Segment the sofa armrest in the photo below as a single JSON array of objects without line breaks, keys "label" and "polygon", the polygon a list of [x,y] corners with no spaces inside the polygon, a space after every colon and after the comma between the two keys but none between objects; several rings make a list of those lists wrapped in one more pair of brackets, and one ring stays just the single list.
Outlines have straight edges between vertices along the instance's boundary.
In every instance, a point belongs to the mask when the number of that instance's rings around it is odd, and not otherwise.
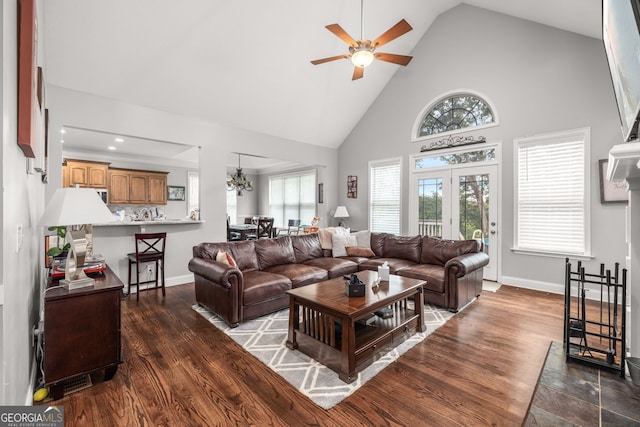
[{"label": "sofa armrest", "polygon": [[464,254],[453,258],[448,261],[447,262],[444,267],[446,271],[458,278],[462,277],[476,270],[485,266],[489,263],[489,256],[483,252],[474,253]]},{"label": "sofa armrest", "polygon": [[[233,283],[242,283],[242,273],[238,269],[213,260],[201,258],[192,258],[189,263],[188,267],[190,271],[210,281],[227,288],[231,288]],[[236,280],[229,280],[233,276],[239,276],[234,278]]]}]

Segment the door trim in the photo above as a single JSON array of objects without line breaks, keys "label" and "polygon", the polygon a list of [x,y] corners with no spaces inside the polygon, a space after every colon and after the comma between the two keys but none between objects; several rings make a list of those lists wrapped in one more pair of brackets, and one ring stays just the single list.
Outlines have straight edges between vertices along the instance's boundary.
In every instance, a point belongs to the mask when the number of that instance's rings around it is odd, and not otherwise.
[{"label": "door trim", "polygon": [[497,170],[496,219],[498,226],[497,262],[496,266],[497,276],[497,281],[502,284],[502,248],[505,243],[503,237],[504,226],[502,213],[503,199],[502,140],[498,140],[487,143],[455,148],[430,151],[409,156],[409,200],[408,207],[409,211],[406,218],[409,222],[408,227],[411,228],[411,218],[417,210],[417,203],[413,195],[417,193],[417,184],[416,175],[427,172],[431,172],[468,167],[475,164],[448,165],[444,167],[437,167],[425,169],[417,169],[415,166],[417,160],[424,157],[462,153],[491,148],[495,148],[495,160],[483,162],[475,163],[476,166],[487,165],[497,165]]}]

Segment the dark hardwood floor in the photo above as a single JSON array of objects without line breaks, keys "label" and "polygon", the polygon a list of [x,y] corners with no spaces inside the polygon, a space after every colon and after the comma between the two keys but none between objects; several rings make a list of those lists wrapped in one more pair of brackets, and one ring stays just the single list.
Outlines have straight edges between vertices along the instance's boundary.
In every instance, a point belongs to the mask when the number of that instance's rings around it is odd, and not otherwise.
[{"label": "dark hardwood floor", "polygon": [[143,292],[137,304],[135,298],[123,299],[122,330],[123,362],[113,380],[105,382],[96,376],[93,387],[74,393],[54,403],[64,405],[66,426],[127,426],[296,425],[349,426],[355,425],[416,426],[521,425],[524,420],[551,340],[562,342],[563,296],[503,286],[496,293],[484,292],[481,297],[353,394],[328,412],[318,407],[190,308],[195,302],[193,283],[167,288],[165,300],[158,291]]}]

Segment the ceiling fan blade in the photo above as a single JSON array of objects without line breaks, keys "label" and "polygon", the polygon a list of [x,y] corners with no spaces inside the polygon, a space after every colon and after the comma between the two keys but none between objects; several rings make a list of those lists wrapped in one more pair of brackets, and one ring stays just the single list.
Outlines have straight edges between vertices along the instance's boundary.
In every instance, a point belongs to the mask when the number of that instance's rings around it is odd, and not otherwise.
[{"label": "ceiling fan blade", "polygon": [[350,46],[357,47],[358,43],[338,24],[331,24],[326,26],[326,28]]},{"label": "ceiling fan blade", "polygon": [[388,62],[405,66],[408,65],[412,58],[412,56],[401,55],[386,53],[377,52],[373,54],[376,59]]},{"label": "ceiling fan blade", "polygon": [[328,62],[345,58],[349,58],[351,56],[348,54],[343,54],[345,55],[341,55],[320,59],[311,61],[312,64],[316,65]]},{"label": "ceiling fan blade", "polygon": [[361,78],[363,77],[364,69],[364,68],[355,66],[357,67],[354,67],[354,71],[353,75],[352,80],[356,80]]},{"label": "ceiling fan blade", "polygon": [[412,30],[411,26],[406,20],[402,19],[396,24],[372,42],[372,47],[377,48]]}]

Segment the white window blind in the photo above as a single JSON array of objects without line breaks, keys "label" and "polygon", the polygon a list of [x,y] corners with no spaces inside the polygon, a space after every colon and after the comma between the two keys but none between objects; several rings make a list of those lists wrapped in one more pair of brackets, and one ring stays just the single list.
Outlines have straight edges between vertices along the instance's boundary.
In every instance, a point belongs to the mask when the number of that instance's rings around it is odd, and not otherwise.
[{"label": "white window blind", "polygon": [[[227,215],[229,216],[231,224],[238,224],[237,211],[237,192],[234,190],[230,191],[226,190],[226,197]],[[232,178],[230,175],[227,175],[227,181]]]},{"label": "white window blind", "polygon": [[280,176],[273,176],[269,178],[269,215],[274,218],[274,227],[285,227],[289,219],[300,219],[302,224],[310,224],[312,220],[316,215],[316,171],[306,171],[296,174],[292,174]]},{"label": "white window blind", "polygon": [[401,172],[400,159],[393,159],[384,161],[370,162],[369,167],[370,171],[369,189],[370,193],[369,198],[369,211],[370,215],[369,220],[369,230],[377,232],[386,232],[396,234],[400,233]]},{"label": "white window blind", "polygon": [[187,186],[188,204],[188,208],[187,213],[189,214],[193,211],[199,210],[199,173],[196,171],[187,171]]},{"label": "white window blind", "polygon": [[582,130],[538,137],[524,138],[517,141],[517,248],[524,250],[582,255],[588,251],[587,239],[586,198],[585,148],[589,130]]}]

